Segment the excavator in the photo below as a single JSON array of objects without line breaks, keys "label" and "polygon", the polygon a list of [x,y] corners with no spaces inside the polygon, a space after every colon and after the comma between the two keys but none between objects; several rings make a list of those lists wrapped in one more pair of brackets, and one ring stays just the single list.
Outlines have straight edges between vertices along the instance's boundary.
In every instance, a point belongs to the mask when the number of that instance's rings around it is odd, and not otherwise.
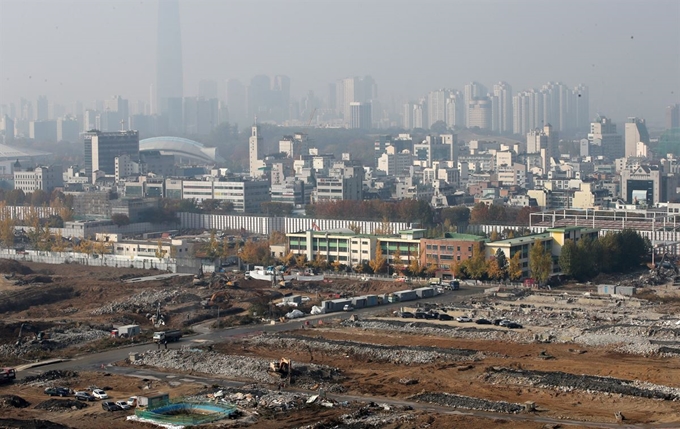
[{"label": "excavator", "polygon": [[210,308],[217,306],[221,308],[227,308],[232,306],[229,302],[231,300],[231,296],[229,294],[227,290],[221,290],[216,292],[208,299],[203,303],[205,309]]},{"label": "excavator", "polygon": [[292,372],[292,363],[290,359],[282,358],[278,361],[270,362],[270,366],[268,372],[273,375],[278,374],[282,378],[286,378],[290,379]]}]

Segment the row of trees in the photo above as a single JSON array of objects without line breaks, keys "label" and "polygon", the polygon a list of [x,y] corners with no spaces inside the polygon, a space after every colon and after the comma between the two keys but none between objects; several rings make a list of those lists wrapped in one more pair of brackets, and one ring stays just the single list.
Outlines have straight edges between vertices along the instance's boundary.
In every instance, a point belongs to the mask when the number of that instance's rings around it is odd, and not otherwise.
[{"label": "row of trees", "polygon": [[481,202],[474,205],[470,212],[469,221],[474,224],[503,223],[510,223],[516,225],[529,225],[530,215],[531,213],[539,211],[539,207],[512,207],[499,204],[494,204],[488,205]]},{"label": "row of trees", "polygon": [[632,229],[625,229],[620,232],[610,232],[594,241],[589,238],[583,238],[576,243],[572,240],[567,240],[562,248],[559,263],[561,269],[563,273],[580,281],[591,279],[600,273],[627,272],[637,269],[651,251],[651,243]]}]

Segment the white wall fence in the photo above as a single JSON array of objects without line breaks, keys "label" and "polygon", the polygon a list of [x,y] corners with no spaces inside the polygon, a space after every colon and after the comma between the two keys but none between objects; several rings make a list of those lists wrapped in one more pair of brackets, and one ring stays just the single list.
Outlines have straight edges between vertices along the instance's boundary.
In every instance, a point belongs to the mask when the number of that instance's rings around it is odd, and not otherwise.
[{"label": "white wall fence", "polygon": [[31,262],[51,264],[77,264],[89,266],[99,266],[129,268],[148,269],[157,269],[161,271],[167,271],[175,273],[196,273],[201,264],[200,260],[189,258],[166,259],[150,258],[133,258],[111,255],[94,255],[75,252],[58,252],[36,251],[32,250],[26,251],[18,251],[14,249],[0,249],[0,259],[10,259],[25,262]]},{"label": "white wall fence", "polygon": [[[240,215],[218,215],[191,213],[183,212],[179,214],[181,228],[186,229],[227,230],[239,230],[243,229],[251,233],[267,235],[274,231],[289,233],[313,229],[326,230],[343,228],[358,227],[361,233],[371,234],[383,227],[383,223],[379,221],[364,221],[310,218],[254,216]],[[389,227],[394,233],[411,228],[408,222],[389,222]]]},{"label": "white wall fence", "polygon": [[28,218],[32,213],[37,213],[40,218],[48,218],[50,215],[59,214],[59,212],[57,209],[50,207],[41,207],[19,206],[5,206],[4,209],[11,217],[12,219],[19,220],[24,220]]}]

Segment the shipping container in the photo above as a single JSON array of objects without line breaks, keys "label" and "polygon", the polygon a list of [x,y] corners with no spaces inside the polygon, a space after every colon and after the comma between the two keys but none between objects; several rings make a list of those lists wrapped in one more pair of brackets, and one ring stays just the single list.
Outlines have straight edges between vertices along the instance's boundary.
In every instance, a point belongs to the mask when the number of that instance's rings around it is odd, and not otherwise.
[{"label": "shipping container", "polygon": [[363,308],[368,306],[367,300],[365,296],[358,296],[360,297],[356,297],[352,298],[352,305],[356,308]]},{"label": "shipping container", "polygon": [[397,296],[399,301],[401,302],[414,300],[418,299],[418,296],[414,290],[404,290],[406,291],[402,291],[394,292],[393,295]]},{"label": "shipping container", "polygon": [[431,287],[423,287],[414,290],[418,298],[430,298],[434,296],[435,294],[435,289]]},{"label": "shipping container", "polygon": [[635,295],[636,291],[636,288],[632,286],[618,286],[614,289],[616,290],[616,294],[622,295],[629,296]]},{"label": "shipping container", "polygon": [[598,285],[598,294],[607,294],[611,295],[616,293],[615,288],[616,290],[616,285],[612,285],[600,284],[602,285]]}]

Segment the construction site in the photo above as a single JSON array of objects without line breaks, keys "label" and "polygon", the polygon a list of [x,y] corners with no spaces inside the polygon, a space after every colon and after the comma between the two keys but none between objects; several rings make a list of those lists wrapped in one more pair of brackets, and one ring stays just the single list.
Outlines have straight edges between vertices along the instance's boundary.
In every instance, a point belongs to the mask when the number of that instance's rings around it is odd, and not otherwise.
[{"label": "construction site", "polygon": [[[355,279],[275,283],[251,279],[235,272],[163,278],[158,271],[67,265],[22,264],[14,261],[0,261],[0,289],[3,323],[0,329],[0,358],[4,367],[17,367],[17,379],[0,386],[0,427],[38,427],[34,420],[44,421],[44,427],[154,427],[168,418],[132,409],[109,412],[94,402],[46,396],[45,389],[62,387],[70,391],[102,389],[114,400],[164,393],[179,404],[208,404],[195,407],[179,405],[166,408],[184,416],[177,426],[191,426],[192,420],[208,427],[299,428],[345,427],[362,428],[437,428],[678,427],[680,423],[680,294],[675,260],[668,255],[652,269],[624,276],[601,277],[591,284],[568,284],[552,290],[463,284],[460,290],[444,291],[433,297],[309,317],[310,309],[328,299],[386,294],[417,286],[397,282]],[[213,423],[184,414],[209,413],[219,409],[230,411]],[[154,344],[157,332],[181,332],[170,345]],[[55,366],[32,367],[33,363],[55,358],[67,360]],[[305,318],[290,320],[284,315],[298,309]],[[278,305],[293,295],[305,297],[294,304]]]}]

